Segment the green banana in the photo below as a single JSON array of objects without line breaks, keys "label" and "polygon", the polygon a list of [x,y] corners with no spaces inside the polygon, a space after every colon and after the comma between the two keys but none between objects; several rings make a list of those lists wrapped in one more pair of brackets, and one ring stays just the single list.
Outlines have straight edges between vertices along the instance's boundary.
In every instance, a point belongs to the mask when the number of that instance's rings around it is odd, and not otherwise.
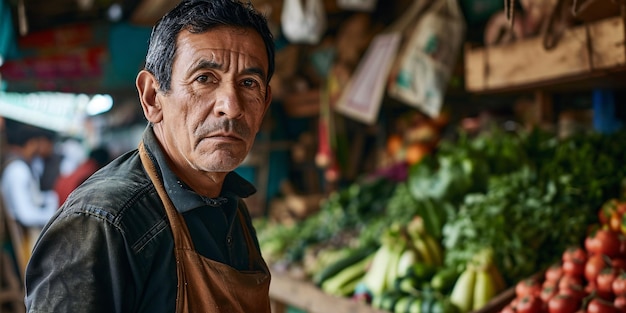
[{"label": "green banana", "polygon": [[494,283],[493,279],[488,270],[476,270],[476,275],[473,293],[472,309],[476,310],[480,309],[486,305],[498,292]]},{"label": "green banana", "polygon": [[434,237],[429,234],[426,233],[422,235],[422,238],[432,256],[434,265],[442,265],[444,260],[443,253],[443,251],[440,243],[437,242],[434,238]]},{"label": "green banana", "polygon": [[488,270],[495,284],[497,292],[498,293],[506,289],[507,288],[507,284],[502,275],[502,274],[495,263],[489,266],[487,270]]},{"label": "green banana", "polygon": [[461,313],[466,313],[471,311],[473,307],[474,287],[476,279],[476,272],[474,268],[469,265],[460,275],[455,283],[451,293],[450,298],[451,302],[457,307],[458,307]]},{"label": "green banana", "polygon": [[419,252],[420,256],[424,263],[425,263],[429,265],[436,265],[436,261],[430,250],[421,235],[415,233],[412,237],[412,242],[415,247]]}]

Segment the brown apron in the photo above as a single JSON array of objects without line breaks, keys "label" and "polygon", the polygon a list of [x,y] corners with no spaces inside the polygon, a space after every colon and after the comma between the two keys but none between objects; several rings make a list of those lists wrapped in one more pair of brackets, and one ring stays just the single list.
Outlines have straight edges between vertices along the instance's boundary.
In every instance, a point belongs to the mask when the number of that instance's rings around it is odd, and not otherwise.
[{"label": "brown apron", "polygon": [[[182,215],[178,213],[166,192],[162,181],[158,178],[155,166],[147,154],[142,142],[139,146],[140,158],[164,205],[173,235],[178,281],[176,303],[176,313],[230,313],[271,312],[269,296],[270,275],[268,268],[255,245],[243,216],[238,208],[237,214],[240,220],[248,248],[250,263],[250,271],[239,271],[225,264],[204,257],[195,251],[187,226]],[[251,271],[255,263],[262,265],[263,271]]]}]

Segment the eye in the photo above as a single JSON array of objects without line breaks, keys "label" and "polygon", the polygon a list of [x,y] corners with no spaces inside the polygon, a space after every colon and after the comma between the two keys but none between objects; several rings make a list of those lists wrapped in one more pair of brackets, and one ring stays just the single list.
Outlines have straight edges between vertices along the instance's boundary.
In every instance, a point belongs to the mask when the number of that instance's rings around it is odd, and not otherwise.
[{"label": "eye", "polygon": [[258,85],[259,87],[259,82],[257,80],[250,78],[246,79],[244,79],[241,84],[245,87],[250,88],[256,88]]},{"label": "eye", "polygon": [[201,83],[214,83],[217,81],[213,76],[209,75],[200,75],[196,77],[195,81]]}]

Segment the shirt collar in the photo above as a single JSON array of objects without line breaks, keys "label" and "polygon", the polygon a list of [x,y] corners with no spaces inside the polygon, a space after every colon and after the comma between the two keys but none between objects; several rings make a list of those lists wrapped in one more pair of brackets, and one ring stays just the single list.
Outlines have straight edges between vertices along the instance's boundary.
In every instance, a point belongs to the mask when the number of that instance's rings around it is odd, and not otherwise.
[{"label": "shirt collar", "polygon": [[159,172],[167,193],[174,205],[181,214],[196,208],[208,205],[218,207],[225,203],[229,199],[233,199],[238,197],[245,198],[255,193],[256,189],[253,185],[238,174],[234,172],[230,172],[226,175],[220,196],[216,198],[210,198],[199,195],[190,188],[171,171],[166,161],[166,155],[162,149],[154,133],[152,126],[148,125],[143,135],[143,143],[147,151]]}]

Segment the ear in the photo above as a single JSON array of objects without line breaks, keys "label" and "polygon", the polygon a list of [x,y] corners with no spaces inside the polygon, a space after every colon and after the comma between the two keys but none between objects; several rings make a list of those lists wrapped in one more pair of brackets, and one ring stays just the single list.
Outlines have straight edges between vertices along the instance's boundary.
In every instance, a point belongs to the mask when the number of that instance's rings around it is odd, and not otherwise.
[{"label": "ear", "polygon": [[161,105],[157,97],[159,85],[155,77],[149,72],[145,70],[141,70],[138,74],[136,80],[136,86],[143,111],[146,119],[152,123],[159,123],[162,119],[162,110]]}]

